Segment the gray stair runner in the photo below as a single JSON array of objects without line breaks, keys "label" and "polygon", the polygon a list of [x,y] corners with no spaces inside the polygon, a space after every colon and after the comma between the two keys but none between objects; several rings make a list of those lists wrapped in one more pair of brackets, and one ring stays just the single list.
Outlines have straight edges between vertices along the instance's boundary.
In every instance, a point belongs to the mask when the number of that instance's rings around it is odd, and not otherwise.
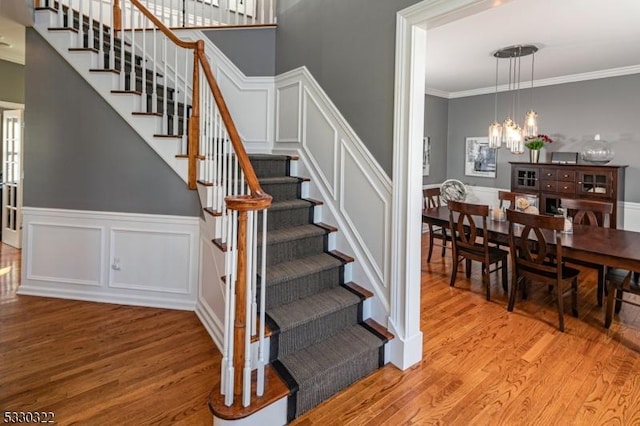
[{"label": "gray stair runner", "polygon": [[274,333],[271,339],[271,363],[291,389],[288,418],[292,420],[376,369],[382,365],[386,339],[362,324],[362,308],[363,296],[344,286],[344,261],[327,252],[328,229],[313,224],[314,202],[301,199],[302,179],[290,176],[288,156],[249,155],[263,190],[273,196],[273,206],[268,210],[266,301],[266,315]]}]

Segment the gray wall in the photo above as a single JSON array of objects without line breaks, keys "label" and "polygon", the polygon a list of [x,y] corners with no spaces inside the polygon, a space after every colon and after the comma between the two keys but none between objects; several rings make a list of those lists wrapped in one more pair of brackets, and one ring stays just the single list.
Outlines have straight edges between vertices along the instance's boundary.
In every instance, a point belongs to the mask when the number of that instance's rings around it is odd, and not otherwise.
[{"label": "gray wall", "polygon": [[25,79],[24,75],[25,71],[25,66],[23,65],[3,60],[0,60],[0,100],[3,101],[24,104],[25,102]]},{"label": "gray wall", "polygon": [[389,176],[392,172],[395,35],[396,12],[420,1],[418,0],[328,0],[320,1],[280,0],[277,5],[278,27],[276,38],[276,72],[280,74],[302,66],[306,66]]},{"label": "gray wall", "polygon": [[423,184],[440,183],[446,179],[447,173],[447,151],[448,129],[447,125],[448,121],[448,100],[438,97],[427,95],[425,97],[425,125],[424,136],[430,138],[430,171],[429,175],[423,177]]},{"label": "gray wall", "polygon": [[26,82],[24,164],[24,206],[35,207],[192,216],[198,216],[201,211],[196,191],[189,191],[184,183],[175,173],[77,73],[32,29],[26,29]]},{"label": "gray wall", "polygon": [[[611,164],[630,165],[626,170],[625,201],[640,202],[640,185],[633,185],[640,180],[640,74],[534,88],[534,106],[540,117],[539,132],[550,135],[554,142],[543,150],[541,160],[550,159],[550,152],[555,151],[581,152],[583,145],[597,133],[610,142],[615,152],[615,157]],[[518,156],[510,154],[505,148],[499,149],[497,179],[464,176],[464,154],[465,138],[471,136],[485,136],[494,115],[494,94],[449,100],[448,120],[449,134],[447,156],[447,177],[459,179],[466,183],[491,187],[510,188],[510,161],[528,161],[528,154]],[[503,118],[508,104],[507,94],[502,93],[498,102],[499,119]],[[529,106],[530,90],[521,90],[521,117]]]},{"label": "gray wall", "polygon": [[275,76],[275,58],[276,28],[265,27],[267,28],[237,28],[208,30],[203,32],[246,76]]}]

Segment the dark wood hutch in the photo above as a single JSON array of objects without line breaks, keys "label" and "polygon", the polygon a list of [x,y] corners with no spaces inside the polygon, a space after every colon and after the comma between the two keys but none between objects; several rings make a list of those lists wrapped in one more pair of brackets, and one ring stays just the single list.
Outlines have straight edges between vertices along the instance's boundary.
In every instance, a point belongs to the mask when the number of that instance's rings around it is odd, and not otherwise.
[{"label": "dark wood hutch", "polygon": [[622,224],[622,210],[618,208],[618,204],[624,200],[624,173],[627,166],[609,165],[536,163],[511,162],[511,191],[530,194],[537,196],[539,201],[539,209],[542,214],[555,214],[560,206],[560,198],[573,198],[609,202],[613,202],[613,211],[610,224],[612,228],[616,228],[618,224]]}]

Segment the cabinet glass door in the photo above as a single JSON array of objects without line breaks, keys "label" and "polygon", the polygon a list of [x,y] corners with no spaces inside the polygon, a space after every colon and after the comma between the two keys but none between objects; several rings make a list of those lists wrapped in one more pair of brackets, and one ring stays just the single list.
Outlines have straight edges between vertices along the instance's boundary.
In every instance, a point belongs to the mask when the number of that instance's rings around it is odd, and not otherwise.
[{"label": "cabinet glass door", "polygon": [[578,172],[578,178],[576,192],[582,194],[593,196],[606,198],[611,196],[611,188],[612,176],[610,172]]}]

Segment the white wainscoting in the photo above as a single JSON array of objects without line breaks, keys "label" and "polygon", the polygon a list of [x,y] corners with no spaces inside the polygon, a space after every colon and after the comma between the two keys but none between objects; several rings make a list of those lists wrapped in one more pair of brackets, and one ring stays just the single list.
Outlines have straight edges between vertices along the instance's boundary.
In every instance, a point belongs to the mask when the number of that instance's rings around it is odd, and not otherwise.
[{"label": "white wainscoting", "polygon": [[373,291],[377,296],[371,307],[371,317],[386,326],[390,307],[390,257],[391,181],[331,101],[304,66],[276,77],[276,137],[273,153],[294,153],[300,156],[298,175],[311,177],[311,182],[305,195],[325,201],[318,220],[337,226],[339,231],[333,240],[336,249],[356,258],[346,277]]},{"label": "white wainscoting", "polygon": [[190,217],[103,212],[34,208],[24,207],[23,212],[23,249],[22,282],[18,293],[23,294],[113,303],[190,310],[195,310],[198,273],[198,218]]},{"label": "white wainscoting", "polygon": [[225,300],[226,294],[225,285],[221,278],[225,275],[225,253],[213,244],[211,238],[209,238],[210,231],[207,230],[207,223],[202,219],[200,225],[199,258],[200,264],[199,268],[200,284],[198,290],[196,313],[220,351],[223,350],[225,311]]},{"label": "white wainscoting", "polygon": [[200,30],[186,29],[176,29],[177,34],[184,40],[197,40],[201,39],[205,41],[205,51],[235,124],[240,135],[245,144],[245,149],[250,153],[263,153],[270,152],[273,147],[275,115],[274,110],[275,103],[274,82],[274,77],[248,77],[207,37]]}]

